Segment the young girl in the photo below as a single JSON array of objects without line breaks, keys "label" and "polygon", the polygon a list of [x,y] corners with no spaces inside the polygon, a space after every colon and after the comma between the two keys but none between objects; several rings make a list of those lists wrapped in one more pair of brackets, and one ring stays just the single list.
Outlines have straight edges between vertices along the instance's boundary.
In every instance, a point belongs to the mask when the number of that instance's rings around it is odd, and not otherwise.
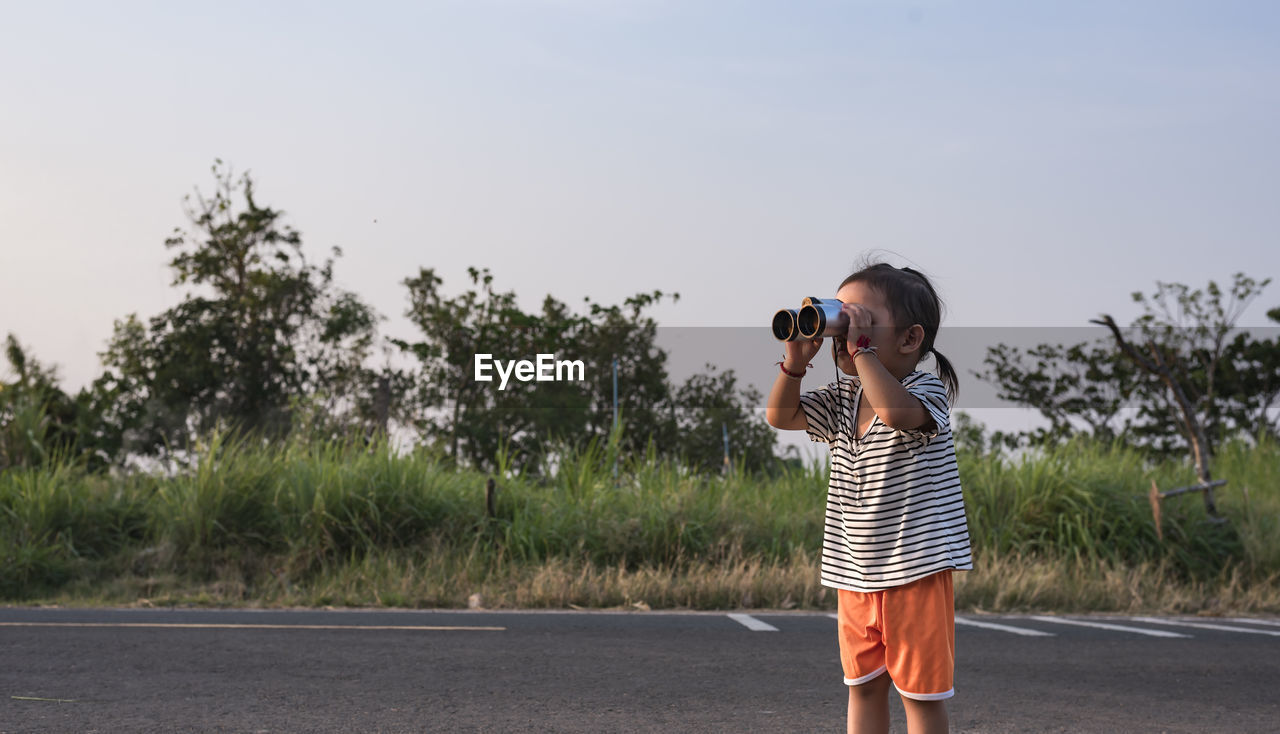
[{"label": "young girl", "polygon": [[[848,732],[883,733],[889,730],[888,690],[891,683],[901,695],[910,734],[948,731],[945,699],[954,695],[954,616],[952,570],[972,569],[969,537],[949,418],[949,406],[959,388],[954,368],[934,347],[942,306],[930,282],[917,270],[876,263],[851,274],[835,293],[849,322],[847,334],[831,338],[836,368],[852,377],[800,394],[800,382],[823,339],[786,341],[786,354],[768,402],[767,421],[776,428],[807,431],[812,440],[830,443],[831,461],[821,568],[821,584],[837,589],[839,645],[845,682],[849,687]],[[931,352],[943,378],[915,368]]]}]

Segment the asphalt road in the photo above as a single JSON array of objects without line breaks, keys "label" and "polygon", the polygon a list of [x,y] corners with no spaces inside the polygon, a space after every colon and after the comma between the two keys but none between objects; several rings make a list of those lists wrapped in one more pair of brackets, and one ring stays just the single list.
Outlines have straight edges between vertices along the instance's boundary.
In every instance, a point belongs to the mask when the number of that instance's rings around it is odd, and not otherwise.
[{"label": "asphalt road", "polygon": [[[834,619],[825,614],[756,612],[738,620],[723,613],[599,612],[95,610],[0,608],[0,732],[664,732],[843,732],[847,695],[838,661]],[[1280,732],[1280,620],[1061,618],[1123,628],[1107,629],[1046,618],[962,615],[957,626],[957,695],[948,702],[954,732]],[[894,731],[905,732],[900,703],[893,699]]]}]

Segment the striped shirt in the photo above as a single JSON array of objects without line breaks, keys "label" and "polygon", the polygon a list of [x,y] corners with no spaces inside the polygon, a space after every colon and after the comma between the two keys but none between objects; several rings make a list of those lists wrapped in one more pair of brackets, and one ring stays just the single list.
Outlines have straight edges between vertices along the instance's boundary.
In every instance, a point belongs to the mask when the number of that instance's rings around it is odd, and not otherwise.
[{"label": "striped shirt", "polygon": [[823,387],[803,393],[800,398],[811,440],[830,443],[831,467],[826,507],[820,582],[827,587],[865,592],[903,585],[944,569],[972,569],[971,549],[944,384],[935,374],[916,370],[901,381],[906,390],[920,399],[935,422],[920,429],[901,431],[890,428],[874,417],[865,437],[855,438],[861,390],[859,379],[838,379]]}]

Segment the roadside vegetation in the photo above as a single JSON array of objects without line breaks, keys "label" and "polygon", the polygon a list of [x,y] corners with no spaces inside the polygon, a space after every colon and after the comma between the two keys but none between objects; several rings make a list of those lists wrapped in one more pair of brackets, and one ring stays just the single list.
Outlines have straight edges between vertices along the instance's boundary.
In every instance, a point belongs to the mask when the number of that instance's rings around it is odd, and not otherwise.
[{"label": "roadside vegetation", "polygon": [[[214,434],[199,446],[194,470],[171,476],[137,473],[116,480],[83,472],[66,462],[0,472],[0,597],[10,603],[162,605],[508,607],[832,609],[835,597],[819,583],[822,508],[826,483],[826,464],[783,464],[775,475],[694,473],[652,453],[622,455],[614,479],[615,440],[562,451],[554,465],[536,473],[508,470],[514,457],[499,455],[493,517],[485,509],[486,474],[457,468],[444,456],[423,450],[399,456],[384,440],[365,445],[332,442],[270,444]],[[1280,612],[1280,449],[1273,440],[1227,442],[1218,452],[1218,475],[1229,480],[1218,501],[1226,523],[1212,523],[1194,495],[1164,500],[1163,539],[1158,539],[1145,491],[1153,478],[1163,487],[1195,482],[1191,463],[1149,459],[1129,447],[1082,438],[1012,458],[1000,452],[961,452],[961,470],[975,552],[975,570],[957,575],[957,608],[980,611],[1041,610],[1206,613]]]},{"label": "roadside vegetation", "polygon": [[[485,268],[468,268],[469,284],[445,286],[443,274],[422,265],[401,280],[412,336],[396,339],[378,333],[383,317],[358,295],[336,287],[333,258],[305,258],[301,235],[279,210],[255,200],[253,180],[216,160],[213,192],[186,198],[188,224],[163,242],[180,302],[156,315],[116,318],[96,380],[70,395],[12,332],[4,338],[0,394],[0,603],[695,608],[833,608],[835,598],[819,582],[826,465],[777,456],[777,432],[762,420],[763,396],[733,371],[710,365],[680,382],[670,376],[651,309],[677,294],[648,290],[611,305],[586,298],[578,309],[549,294],[528,311]],[[1103,312],[1093,342],[990,346],[977,379],[995,386],[1001,399],[1038,412],[1047,425],[1029,432],[989,434],[958,410],[953,421],[977,567],[957,577],[957,604],[969,610],[1280,612],[1280,329],[1235,326],[1271,280],[1236,272],[1229,284],[1201,289],[1158,281],[1152,294],[1132,293],[1143,312],[1126,330]],[[496,386],[472,377],[482,354],[511,363],[553,354],[583,362],[582,379]],[[1154,479],[1161,489],[1197,484],[1205,492],[1165,497],[1158,531],[1146,495]],[[701,340],[717,354],[732,331],[708,330]],[[413,450],[393,450],[388,435],[408,435]],[[1265,315],[1280,325],[1280,306]]]}]

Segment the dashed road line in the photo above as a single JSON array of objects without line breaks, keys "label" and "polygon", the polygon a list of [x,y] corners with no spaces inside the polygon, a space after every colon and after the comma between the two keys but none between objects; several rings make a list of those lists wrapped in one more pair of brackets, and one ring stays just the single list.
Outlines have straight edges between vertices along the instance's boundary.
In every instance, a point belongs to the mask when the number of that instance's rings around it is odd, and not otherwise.
[{"label": "dashed road line", "polygon": [[731,613],[726,616],[731,619],[745,626],[752,631],[780,631],[776,627],[746,614],[736,613]]},{"label": "dashed road line", "polygon": [[1181,626],[1202,629],[1274,636],[1280,637],[1280,630],[1264,630],[1205,623],[1169,620],[1147,617],[1133,617],[1133,621],[1175,626]]},{"label": "dashed road line", "polygon": [[1046,616],[1030,616],[1029,619],[1051,623],[1073,625],[1133,633],[1165,638],[1189,638],[1189,635],[1161,630],[1155,630],[1098,622],[1094,622]]},{"label": "dashed road line", "polygon": [[980,628],[996,630],[1024,636],[1047,637],[1056,636],[1055,633],[988,622],[978,621],[957,616],[954,620],[956,624],[966,625]]}]

